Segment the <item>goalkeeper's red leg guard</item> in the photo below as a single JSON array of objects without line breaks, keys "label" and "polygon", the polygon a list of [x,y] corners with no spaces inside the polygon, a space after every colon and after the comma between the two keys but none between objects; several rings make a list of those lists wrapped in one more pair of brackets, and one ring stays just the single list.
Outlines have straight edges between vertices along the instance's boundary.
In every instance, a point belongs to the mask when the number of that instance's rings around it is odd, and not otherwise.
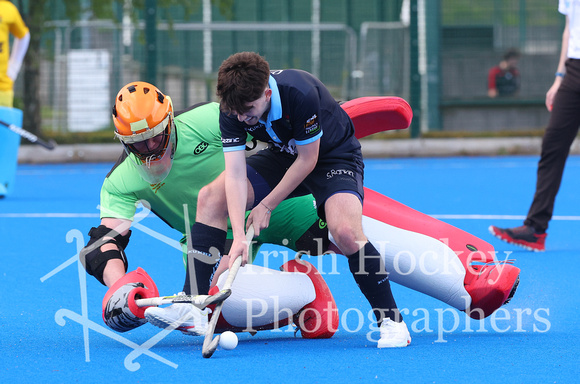
[{"label": "goalkeeper's red leg guard", "polygon": [[465,288],[471,297],[471,303],[465,311],[471,318],[480,319],[487,317],[511,299],[515,293],[519,282],[520,269],[510,264],[502,263],[491,263],[482,265],[471,265],[467,267],[464,283]]},{"label": "goalkeeper's red leg guard", "polygon": [[306,261],[294,259],[284,264],[280,269],[290,272],[301,272],[306,274],[311,280],[315,288],[316,296],[315,300],[303,307],[298,313],[294,315],[294,321],[301,330],[302,337],[307,338],[329,338],[333,336],[338,329],[339,321],[339,316],[337,307],[335,301],[329,288],[319,272],[312,264]]}]

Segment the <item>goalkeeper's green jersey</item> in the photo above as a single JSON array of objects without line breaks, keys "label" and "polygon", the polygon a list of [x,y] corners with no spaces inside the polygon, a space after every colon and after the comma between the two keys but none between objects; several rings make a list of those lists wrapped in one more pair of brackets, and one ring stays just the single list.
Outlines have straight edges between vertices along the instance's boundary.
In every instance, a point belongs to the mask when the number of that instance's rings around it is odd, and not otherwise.
[{"label": "goalkeeper's green jersey", "polygon": [[[198,194],[201,188],[215,179],[225,169],[219,122],[219,104],[213,102],[195,106],[184,112],[176,114],[175,120],[177,139],[177,144],[172,167],[167,177],[160,183],[151,185],[141,178],[133,161],[124,153],[107,176],[102,186],[100,200],[101,218],[115,218],[133,220],[139,201],[148,208],[171,227],[179,231],[184,237],[188,229],[186,223],[190,226],[195,222]],[[284,200],[272,213],[269,227],[261,232],[257,242],[285,245],[296,250],[295,242],[314,224],[319,221],[316,211],[313,195]]]}]

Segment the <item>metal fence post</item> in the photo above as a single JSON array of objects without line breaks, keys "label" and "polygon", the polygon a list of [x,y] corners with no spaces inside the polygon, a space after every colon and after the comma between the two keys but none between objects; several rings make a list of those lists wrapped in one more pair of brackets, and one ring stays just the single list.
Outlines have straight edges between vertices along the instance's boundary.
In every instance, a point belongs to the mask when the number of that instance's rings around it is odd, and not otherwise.
[{"label": "metal fence post", "polygon": [[155,0],[146,0],[145,15],[145,30],[146,52],[146,59],[144,75],[146,81],[157,86],[157,44],[156,39],[157,1]]},{"label": "metal fence post", "polygon": [[421,118],[421,77],[419,69],[419,42],[418,19],[418,0],[410,0],[410,27],[409,25],[410,36],[410,105],[413,111],[413,119],[410,128],[410,134],[412,138],[417,138],[420,136]]},{"label": "metal fence post", "polygon": [[441,46],[440,41],[440,0],[430,0],[425,2],[425,12],[426,24],[425,28],[426,50],[426,78],[424,84],[425,85],[427,110],[426,123],[429,130],[441,131],[441,122],[439,106],[441,89],[440,50]]}]

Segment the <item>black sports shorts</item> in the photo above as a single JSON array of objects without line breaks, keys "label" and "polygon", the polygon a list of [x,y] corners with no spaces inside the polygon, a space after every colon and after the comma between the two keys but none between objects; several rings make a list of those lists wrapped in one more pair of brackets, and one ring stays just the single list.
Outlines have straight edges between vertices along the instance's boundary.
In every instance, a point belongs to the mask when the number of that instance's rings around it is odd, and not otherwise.
[{"label": "black sports shorts", "polygon": [[[351,193],[356,195],[362,203],[364,195],[363,187],[364,167],[362,156],[360,150],[343,158],[320,158],[315,168],[297,188],[287,197],[295,197],[311,193],[315,198],[319,217],[325,220],[324,203],[329,197],[337,193]],[[268,147],[247,158],[247,166],[248,178],[253,187],[255,196],[254,206],[269,194],[273,188],[277,185],[296,158],[294,155],[281,151],[274,147]]]}]

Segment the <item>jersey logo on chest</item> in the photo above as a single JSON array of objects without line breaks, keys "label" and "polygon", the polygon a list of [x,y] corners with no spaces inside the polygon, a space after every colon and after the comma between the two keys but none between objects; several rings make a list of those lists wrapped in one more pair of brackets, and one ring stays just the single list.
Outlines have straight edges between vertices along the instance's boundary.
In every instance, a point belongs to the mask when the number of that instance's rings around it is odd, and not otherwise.
[{"label": "jersey logo on chest", "polygon": [[194,155],[198,155],[202,153],[209,147],[209,143],[205,142],[200,142],[202,143],[198,144],[194,150]]}]

